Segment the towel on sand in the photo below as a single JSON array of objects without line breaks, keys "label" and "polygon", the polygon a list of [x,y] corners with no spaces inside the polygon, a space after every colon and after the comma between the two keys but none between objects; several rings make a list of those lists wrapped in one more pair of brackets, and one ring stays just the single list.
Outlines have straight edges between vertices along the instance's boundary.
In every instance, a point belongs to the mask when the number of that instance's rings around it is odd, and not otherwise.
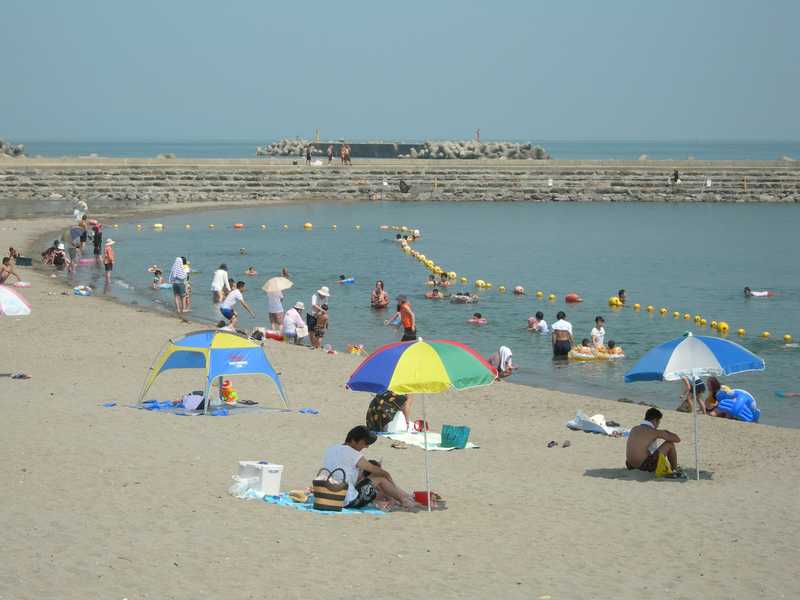
[{"label": "towel on sand", "polygon": [[254,490],[248,490],[247,497],[255,498],[259,498],[268,503],[278,505],[291,507],[301,511],[327,515],[348,514],[358,514],[381,515],[386,514],[382,511],[372,507],[367,507],[359,509],[344,509],[340,512],[326,511],[320,511],[313,508],[313,496],[310,496],[308,501],[304,503],[297,503],[290,499],[286,493],[283,493],[278,496],[267,496],[259,497]]},{"label": "towel on sand", "polygon": [[[397,441],[400,441],[410,445],[416,446],[425,449],[424,437],[423,433],[417,432],[410,432],[408,433],[383,433],[378,435]],[[456,450],[456,448],[446,447],[441,447],[441,434],[437,432],[428,432],[427,436],[428,440],[428,451],[447,451]],[[479,448],[479,446],[471,442],[467,442],[466,448]]]},{"label": "towel on sand", "polygon": [[606,424],[606,420],[604,416],[599,414],[588,417],[583,411],[578,410],[574,419],[567,422],[566,426],[570,429],[603,434],[611,436],[615,436],[623,435],[630,430],[622,427],[611,427]]}]

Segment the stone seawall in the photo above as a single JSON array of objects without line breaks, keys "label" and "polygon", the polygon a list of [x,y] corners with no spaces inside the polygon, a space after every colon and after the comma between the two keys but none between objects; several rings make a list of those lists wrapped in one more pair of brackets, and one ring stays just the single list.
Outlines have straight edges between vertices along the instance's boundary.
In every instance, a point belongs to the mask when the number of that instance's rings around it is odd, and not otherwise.
[{"label": "stone seawall", "polygon": [[[136,210],[159,207],[165,204],[297,200],[489,201],[740,202],[800,202],[800,162],[788,161],[751,162],[741,161],[486,161],[364,160],[351,167],[331,166],[309,167],[286,160],[211,160],[31,159],[0,159],[0,219],[62,211],[81,199],[94,211]],[[676,185],[669,179],[676,168],[682,181]]]}]

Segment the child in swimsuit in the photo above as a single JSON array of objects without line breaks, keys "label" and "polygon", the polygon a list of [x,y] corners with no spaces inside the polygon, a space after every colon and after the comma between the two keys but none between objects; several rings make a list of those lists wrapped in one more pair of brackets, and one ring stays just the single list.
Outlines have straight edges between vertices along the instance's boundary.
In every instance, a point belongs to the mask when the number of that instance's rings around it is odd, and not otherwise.
[{"label": "child in swimsuit", "polygon": [[590,340],[586,338],[582,339],[581,344],[574,348],[574,352],[578,354],[587,355],[593,355],[595,351],[594,347],[592,347]]},{"label": "child in swimsuit", "polygon": [[624,355],[624,352],[622,348],[616,344],[613,340],[609,340],[606,349],[606,353],[610,355]]},{"label": "child in swimsuit", "polygon": [[154,275],[152,285],[153,289],[159,289],[164,282],[163,280],[162,271],[158,269],[156,269],[153,274]]},{"label": "child in swimsuit", "polygon": [[322,309],[317,315],[316,322],[313,331],[314,335],[312,339],[313,347],[317,349],[321,348],[321,342],[328,327],[328,304],[323,304],[319,307]]}]

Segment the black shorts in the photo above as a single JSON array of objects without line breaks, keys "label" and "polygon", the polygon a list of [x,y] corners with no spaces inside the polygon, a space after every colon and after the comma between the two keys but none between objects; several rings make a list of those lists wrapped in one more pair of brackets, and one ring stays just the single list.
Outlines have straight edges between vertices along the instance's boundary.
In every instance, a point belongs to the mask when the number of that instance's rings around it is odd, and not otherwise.
[{"label": "black shorts", "polygon": [[106,272],[110,272],[113,271],[113,263],[105,263],[105,270]]},{"label": "black shorts", "polygon": [[363,477],[355,486],[358,493],[356,498],[346,505],[345,508],[362,508],[375,500],[377,496],[377,492],[372,481],[367,477]]},{"label": "black shorts", "polygon": [[316,328],[317,318],[309,313],[307,313],[306,316],[306,321],[308,329],[310,332],[314,332],[315,328]]},{"label": "black shorts", "polygon": [[87,232],[84,231],[80,236],[80,241],[82,244],[86,242],[87,240]]},{"label": "black shorts", "polygon": [[556,340],[553,345],[553,352],[554,356],[560,357],[562,356],[566,357],[571,349],[571,344],[569,340]]},{"label": "black shorts", "polygon": [[402,338],[401,341],[416,341],[417,337],[417,335],[416,330],[410,329],[404,329],[404,333]]}]

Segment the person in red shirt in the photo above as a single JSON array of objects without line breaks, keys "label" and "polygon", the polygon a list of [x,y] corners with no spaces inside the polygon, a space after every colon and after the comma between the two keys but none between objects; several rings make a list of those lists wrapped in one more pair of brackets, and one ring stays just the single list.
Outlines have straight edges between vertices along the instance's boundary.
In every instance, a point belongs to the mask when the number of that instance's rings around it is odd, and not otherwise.
[{"label": "person in red shirt", "polygon": [[417,337],[415,315],[411,308],[410,302],[406,299],[404,299],[399,309],[401,319],[401,323],[404,329],[404,333],[401,341],[416,341]]}]

